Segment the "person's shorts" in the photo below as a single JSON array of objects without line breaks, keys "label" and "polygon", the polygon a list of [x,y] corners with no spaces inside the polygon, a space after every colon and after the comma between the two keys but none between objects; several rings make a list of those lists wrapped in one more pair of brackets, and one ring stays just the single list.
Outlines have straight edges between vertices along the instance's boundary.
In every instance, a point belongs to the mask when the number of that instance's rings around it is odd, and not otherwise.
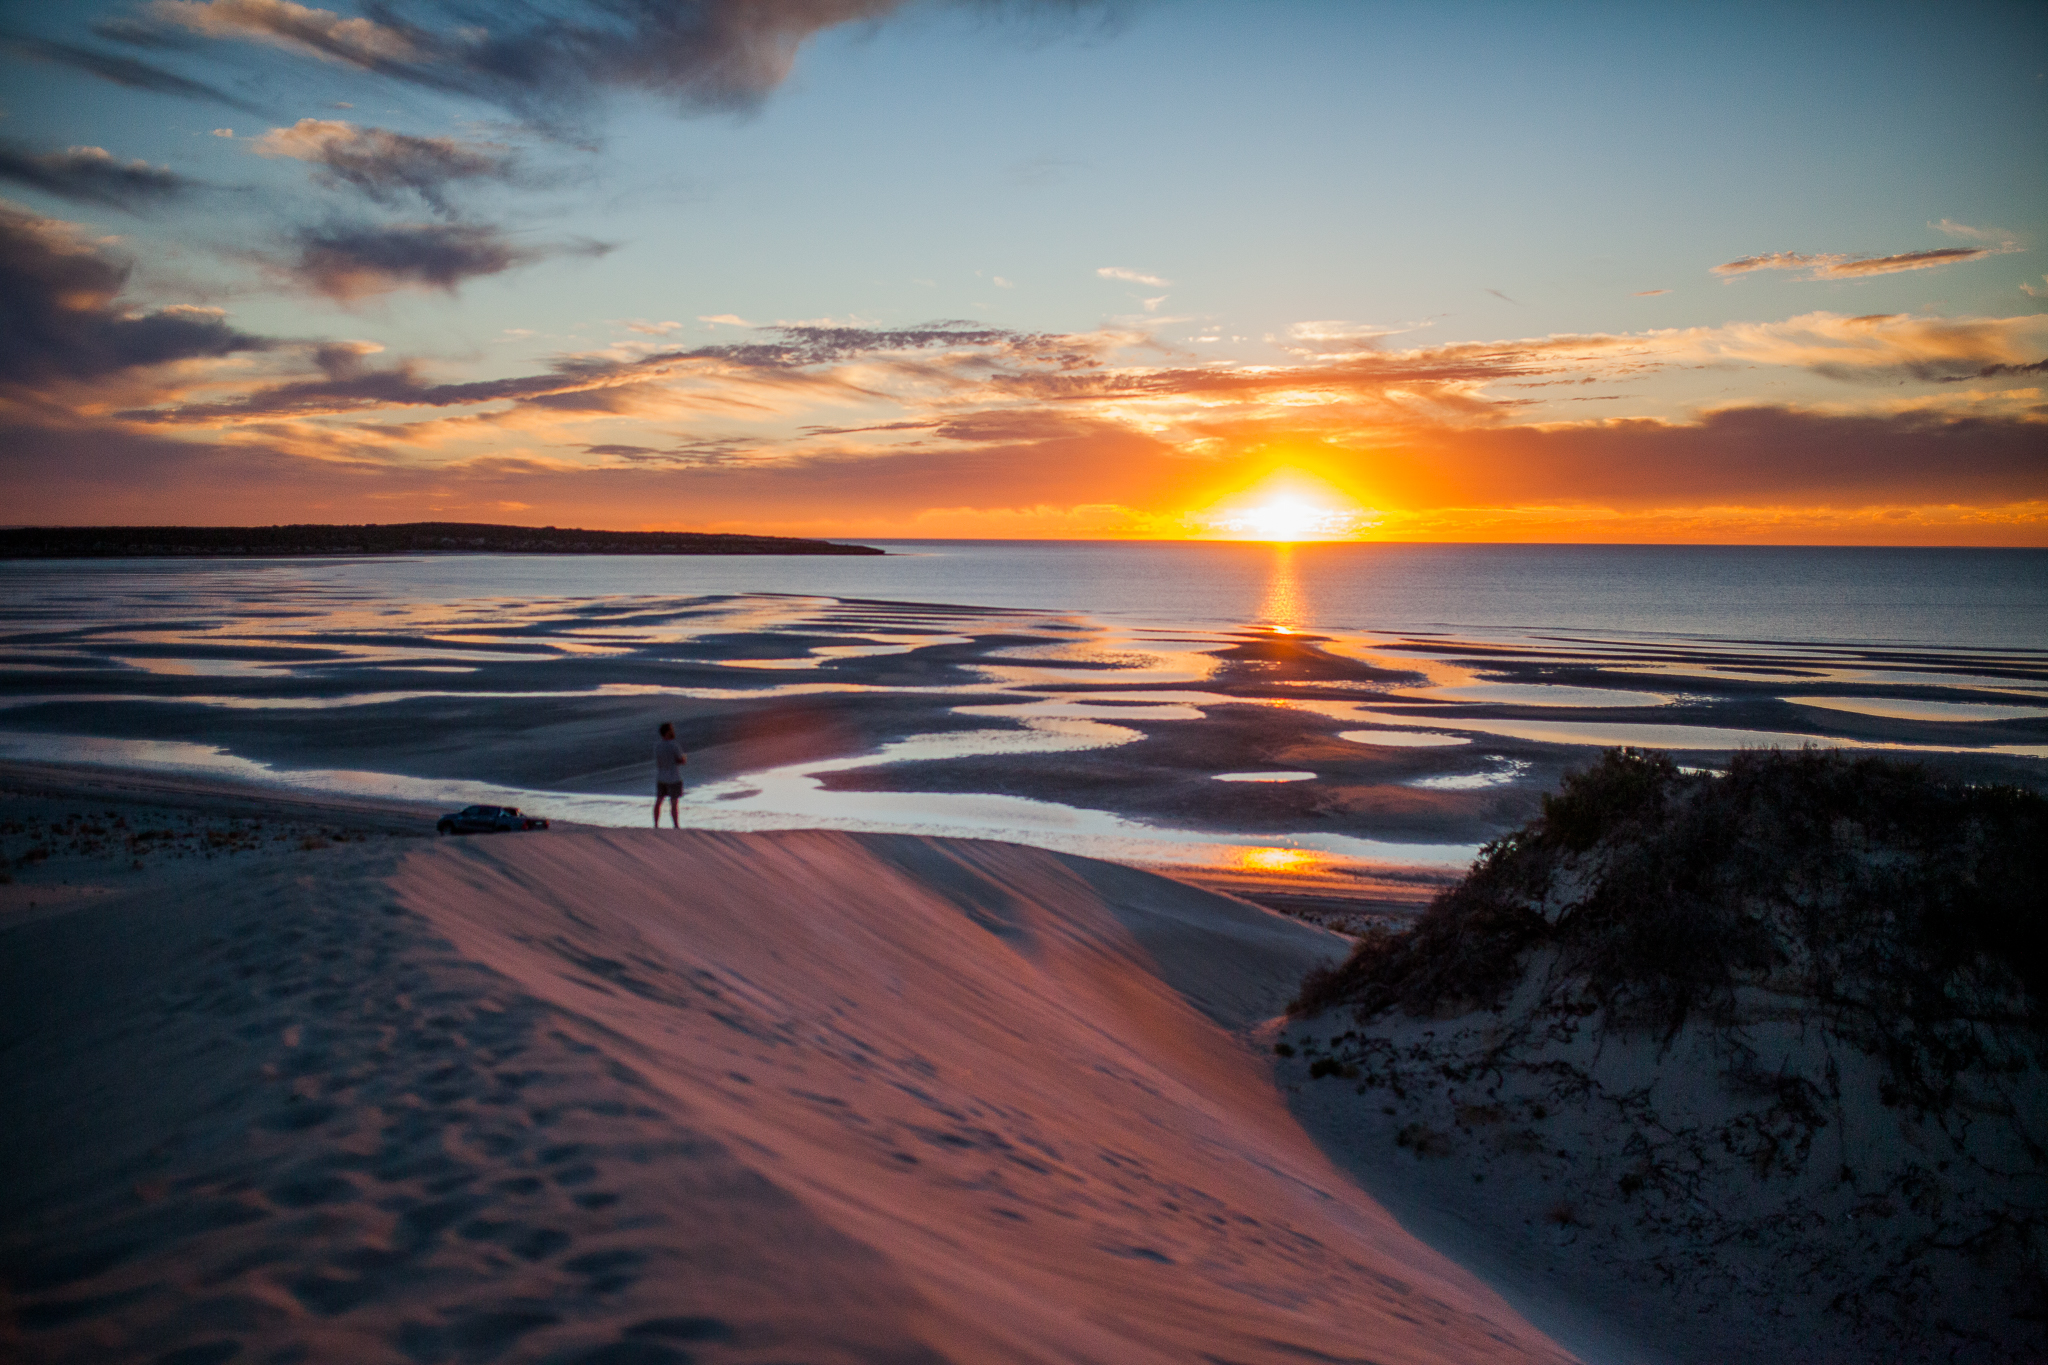
[{"label": "person's shorts", "polygon": [[670,782],[656,782],[657,791],[656,798],[657,800],[667,797],[679,798],[683,795],[684,785],[682,781]]}]

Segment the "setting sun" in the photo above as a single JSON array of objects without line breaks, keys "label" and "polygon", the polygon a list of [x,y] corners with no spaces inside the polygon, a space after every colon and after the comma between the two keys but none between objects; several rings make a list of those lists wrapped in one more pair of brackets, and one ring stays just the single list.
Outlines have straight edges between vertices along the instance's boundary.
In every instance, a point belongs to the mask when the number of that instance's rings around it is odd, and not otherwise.
[{"label": "setting sun", "polygon": [[1206,519],[1214,534],[1222,538],[1278,542],[1347,539],[1374,523],[1374,518],[1333,487],[1297,474],[1277,477],[1215,509]]},{"label": "setting sun", "polygon": [[1310,537],[1319,533],[1331,516],[1328,511],[1291,498],[1277,500],[1252,509],[1241,516],[1247,528],[1259,539],[1292,541]]}]

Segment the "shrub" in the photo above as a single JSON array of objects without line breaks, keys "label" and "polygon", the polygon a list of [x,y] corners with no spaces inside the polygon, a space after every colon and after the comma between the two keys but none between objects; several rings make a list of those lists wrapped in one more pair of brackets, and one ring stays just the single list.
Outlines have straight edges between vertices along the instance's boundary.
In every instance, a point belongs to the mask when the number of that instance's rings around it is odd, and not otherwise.
[{"label": "shrub", "polygon": [[1420,1017],[1499,1007],[1522,976],[1530,950],[1547,947],[1585,1001],[1615,1022],[1675,1032],[1692,1014],[1725,1010],[1740,984],[1764,982],[1810,994],[1837,1011],[1857,1012],[1893,1040],[1885,1049],[1908,1077],[1926,1062],[1966,1063],[1977,1044],[1968,1025],[2018,1023],[2042,1032],[2048,981],[2048,799],[2020,788],[1968,786],[1894,760],[1811,750],[1740,752],[1725,776],[1681,774],[1667,755],[1621,748],[1567,778],[1531,824],[1487,846],[1465,879],[1440,895],[1409,931],[1368,933],[1344,962],[1309,973],[1291,1010],[1301,1015],[1347,1006],[1362,1020],[1396,1009]]}]

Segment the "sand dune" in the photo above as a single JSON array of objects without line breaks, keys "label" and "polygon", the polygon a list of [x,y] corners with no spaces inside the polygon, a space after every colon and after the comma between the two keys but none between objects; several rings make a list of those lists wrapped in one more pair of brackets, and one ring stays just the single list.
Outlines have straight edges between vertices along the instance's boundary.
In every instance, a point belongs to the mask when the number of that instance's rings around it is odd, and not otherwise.
[{"label": "sand dune", "polygon": [[683,1362],[1395,1362],[1568,1359],[1475,1280],[1405,1234],[1302,1134],[1242,1030],[1276,1011],[1307,963],[1336,949],[1322,931],[1140,871],[1003,844],[817,833],[557,833],[545,836],[328,850],[256,872],[187,880],[173,900],[143,892],[0,934],[0,1107],[10,1175],[1,1198],[5,1351],[28,1361],[569,1361],[624,1365]]}]

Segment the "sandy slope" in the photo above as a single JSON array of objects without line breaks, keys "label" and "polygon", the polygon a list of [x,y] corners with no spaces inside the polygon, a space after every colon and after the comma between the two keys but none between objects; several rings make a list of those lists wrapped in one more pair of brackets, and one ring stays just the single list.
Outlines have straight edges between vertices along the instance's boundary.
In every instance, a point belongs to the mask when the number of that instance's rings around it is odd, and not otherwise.
[{"label": "sandy slope", "polygon": [[32,1361],[573,1361],[620,1365],[705,1361],[1417,1362],[1567,1359],[1474,1280],[1406,1235],[1304,1137],[1237,1029],[1274,1012],[1306,964],[1334,946],[1321,931],[1139,871],[1002,844],[879,836],[557,833],[544,836],[324,850],[288,864],[183,880],[178,896],[138,895],[0,930],[0,1130],[8,1147],[0,1213],[4,1352]]}]

